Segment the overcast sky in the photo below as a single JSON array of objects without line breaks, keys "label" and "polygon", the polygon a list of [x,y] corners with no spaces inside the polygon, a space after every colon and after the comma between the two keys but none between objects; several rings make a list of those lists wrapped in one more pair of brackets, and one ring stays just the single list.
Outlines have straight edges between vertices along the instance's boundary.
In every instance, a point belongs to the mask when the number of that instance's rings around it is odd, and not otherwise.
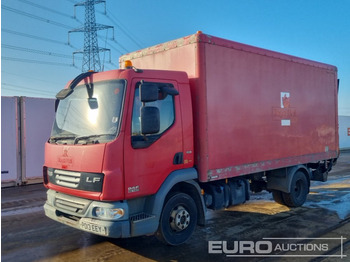
[{"label": "overcast sky", "polygon": [[[96,4],[96,18],[98,23],[114,26],[115,39],[112,41],[113,30],[99,31],[99,46],[111,49],[111,62],[109,62],[109,53],[101,54],[105,70],[118,69],[118,58],[122,54],[192,34],[199,30],[209,34],[239,42],[309,59],[337,66],[340,80],[339,103],[339,115],[350,115],[350,0],[254,0],[200,1],[130,0],[126,1],[106,0],[107,15],[104,14],[104,4]],[[1,29],[1,59],[1,95],[9,96],[54,97],[57,92],[64,87],[65,83],[80,73],[82,58],[79,54],[75,55],[75,66],[73,66],[72,53],[83,48],[83,33],[71,33],[68,46],[68,31],[82,26],[84,19],[84,7],[76,7],[76,20],[74,16],[74,3],[82,2],[77,0],[2,0]]]}]

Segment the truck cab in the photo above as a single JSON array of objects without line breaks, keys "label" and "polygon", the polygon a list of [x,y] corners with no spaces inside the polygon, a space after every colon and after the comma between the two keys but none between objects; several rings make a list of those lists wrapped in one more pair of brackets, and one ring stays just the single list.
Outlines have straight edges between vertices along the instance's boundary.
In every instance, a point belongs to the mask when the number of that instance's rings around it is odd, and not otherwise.
[{"label": "truck cab", "polygon": [[[88,72],[78,77],[57,95],[56,110],[56,117],[52,130],[52,134],[45,147],[44,182],[48,190],[48,200],[45,206],[46,215],[53,219],[87,231],[111,237],[126,237],[153,233],[157,231],[159,218],[165,200],[174,185],[180,181],[185,183],[190,195],[194,195],[197,202],[201,203],[198,185],[190,181],[198,177],[193,167],[193,134],[190,91],[187,74],[183,72],[151,70],[139,70],[128,66],[128,69],[98,73]],[[187,218],[183,218],[182,226],[187,228],[189,223],[189,212],[186,211]],[[191,227],[195,226],[197,218],[195,214]],[[177,226],[173,226],[176,233],[182,231]],[[204,210],[198,210],[203,220]],[[185,210],[182,204],[181,210]]]}]

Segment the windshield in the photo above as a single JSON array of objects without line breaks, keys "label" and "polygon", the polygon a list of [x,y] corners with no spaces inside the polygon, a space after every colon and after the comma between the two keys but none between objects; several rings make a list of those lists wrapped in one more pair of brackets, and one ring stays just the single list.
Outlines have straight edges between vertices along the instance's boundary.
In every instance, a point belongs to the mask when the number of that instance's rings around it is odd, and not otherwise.
[{"label": "windshield", "polygon": [[74,92],[66,98],[60,101],[57,109],[56,116],[50,139],[50,143],[74,144],[101,143],[105,143],[114,139],[118,135],[120,124],[121,113],[123,106],[124,93],[126,82],[125,80],[113,80],[111,81],[106,81],[85,85],[80,85],[74,88]]}]

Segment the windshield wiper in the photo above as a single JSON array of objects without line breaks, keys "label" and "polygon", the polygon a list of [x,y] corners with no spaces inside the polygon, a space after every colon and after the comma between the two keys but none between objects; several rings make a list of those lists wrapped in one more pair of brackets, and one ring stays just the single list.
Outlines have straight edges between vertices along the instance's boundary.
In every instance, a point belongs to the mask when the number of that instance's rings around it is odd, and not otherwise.
[{"label": "windshield wiper", "polygon": [[[95,135],[87,135],[75,137],[75,139],[73,143],[73,144],[77,144],[78,142],[78,141],[82,140],[86,140],[92,138],[103,136],[115,136],[115,134],[97,134]],[[94,141],[94,143],[98,142],[99,141]]]},{"label": "windshield wiper", "polygon": [[49,138],[49,141],[50,143],[59,141],[59,140],[74,139],[77,137],[75,136],[71,136],[71,135],[69,136],[53,136]]}]

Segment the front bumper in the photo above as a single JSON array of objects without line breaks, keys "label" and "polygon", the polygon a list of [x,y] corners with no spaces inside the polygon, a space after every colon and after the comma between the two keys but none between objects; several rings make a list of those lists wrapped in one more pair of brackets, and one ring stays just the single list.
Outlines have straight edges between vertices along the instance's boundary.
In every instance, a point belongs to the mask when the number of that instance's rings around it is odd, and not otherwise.
[{"label": "front bumper", "polygon": [[[126,238],[131,236],[130,230],[129,209],[128,205],[126,201],[106,202],[93,201],[63,194],[49,189],[47,193],[48,199],[44,206],[45,214],[48,217],[59,222],[84,231],[112,238]],[[117,220],[104,220],[97,217],[94,211],[96,207],[117,208],[124,208],[124,216]]]}]

